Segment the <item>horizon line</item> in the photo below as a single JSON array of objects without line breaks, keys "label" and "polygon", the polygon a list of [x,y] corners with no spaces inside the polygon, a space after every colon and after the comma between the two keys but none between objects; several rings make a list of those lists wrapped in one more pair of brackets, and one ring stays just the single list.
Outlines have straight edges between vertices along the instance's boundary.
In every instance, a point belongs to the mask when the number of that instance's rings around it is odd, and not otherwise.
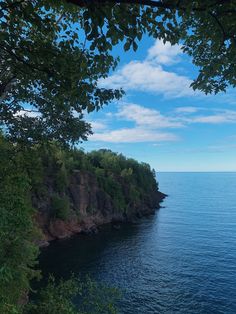
[{"label": "horizon line", "polygon": [[156,170],[155,168],[155,172],[160,173],[236,173],[236,170],[209,170],[203,171],[187,170],[180,171],[172,170],[174,171],[170,170]]}]

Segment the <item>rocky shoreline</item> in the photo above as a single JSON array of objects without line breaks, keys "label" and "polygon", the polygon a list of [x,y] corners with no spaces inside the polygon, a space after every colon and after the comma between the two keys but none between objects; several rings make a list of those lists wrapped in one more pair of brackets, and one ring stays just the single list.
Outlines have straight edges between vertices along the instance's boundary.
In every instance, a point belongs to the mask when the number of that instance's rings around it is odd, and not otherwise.
[{"label": "rocky shoreline", "polygon": [[40,247],[44,247],[49,245],[51,241],[68,238],[76,234],[97,234],[99,226],[107,224],[112,224],[114,229],[119,229],[121,223],[132,223],[145,216],[151,215],[162,206],[159,205],[166,196],[166,195],[160,192],[160,201],[158,205],[154,208],[146,209],[140,209],[133,216],[127,217],[121,215],[109,216],[102,216],[98,213],[97,215],[84,217],[84,218],[80,223],[75,217],[71,217],[69,221],[64,221],[60,219],[53,219],[51,220],[48,216],[41,213],[37,213],[36,220],[37,224],[42,232],[42,236],[40,240],[37,241],[37,243]]},{"label": "rocky shoreline", "polygon": [[[105,224],[111,223],[118,229],[120,224],[126,222],[132,222],[142,217],[155,213],[156,209],[160,209],[160,204],[166,195],[158,190],[158,188],[153,189],[142,202],[129,204],[128,208],[124,213],[116,210],[111,197],[100,188],[95,176],[90,172],[75,171],[71,177],[66,193],[70,201],[70,214],[68,219],[64,220],[52,217],[51,212],[50,194],[54,193],[49,179],[47,183],[48,196],[47,198],[43,198],[36,195],[33,196],[33,203],[37,210],[36,217],[35,215],[36,222],[42,232],[42,238],[36,242],[41,247],[49,245],[50,241],[67,238],[79,233],[90,234],[98,232],[98,227]],[[125,185],[123,190],[126,190]]]}]

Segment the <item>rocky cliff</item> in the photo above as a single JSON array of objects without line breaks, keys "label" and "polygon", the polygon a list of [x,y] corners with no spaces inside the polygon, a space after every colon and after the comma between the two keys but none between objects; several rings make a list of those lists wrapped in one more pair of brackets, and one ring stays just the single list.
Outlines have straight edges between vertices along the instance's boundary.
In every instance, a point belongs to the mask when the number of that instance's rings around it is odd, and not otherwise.
[{"label": "rocky cliff", "polygon": [[111,223],[115,225],[127,221],[132,221],[145,215],[152,214],[160,207],[160,203],[166,195],[158,191],[157,185],[153,186],[148,192],[136,201],[130,198],[130,187],[121,176],[115,178],[119,183],[122,188],[122,193],[126,202],[123,208],[118,208],[114,201],[113,197],[107,193],[104,188],[101,187],[95,174],[88,171],[84,171],[74,170],[68,179],[68,183],[65,191],[59,196],[66,199],[68,204],[60,205],[68,208],[61,208],[64,212],[66,209],[66,215],[61,215],[55,214],[55,204],[53,202],[53,196],[55,193],[55,185],[49,176],[45,180],[44,187],[47,193],[34,193],[32,200],[34,206],[37,210],[36,219],[37,223],[42,231],[43,235],[39,245],[47,245],[49,241],[69,237],[74,234],[82,232],[87,233],[92,233],[97,232],[97,227],[102,224]]}]

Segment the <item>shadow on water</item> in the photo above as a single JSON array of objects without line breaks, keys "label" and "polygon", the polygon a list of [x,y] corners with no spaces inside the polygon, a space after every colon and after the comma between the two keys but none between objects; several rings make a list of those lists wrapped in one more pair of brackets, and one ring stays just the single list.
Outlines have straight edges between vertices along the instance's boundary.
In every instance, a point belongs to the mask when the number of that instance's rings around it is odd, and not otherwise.
[{"label": "shadow on water", "polygon": [[128,249],[132,244],[132,250],[140,237],[139,236],[140,232],[144,233],[144,224],[150,230],[152,224],[157,221],[158,209],[156,214],[148,217],[144,217],[140,219],[135,223],[125,223],[121,225],[119,230],[114,229],[111,224],[100,226],[97,234],[86,235],[82,234],[74,235],[72,238],[59,240],[51,242],[49,246],[41,249],[39,260],[39,267],[42,272],[43,278],[48,278],[49,274],[53,274],[58,280],[59,278],[68,279],[72,274],[81,276],[89,274],[93,277],[99,278],[98,269],[103,266],[107,259],[115,258],[117,251],[123,248]]}]

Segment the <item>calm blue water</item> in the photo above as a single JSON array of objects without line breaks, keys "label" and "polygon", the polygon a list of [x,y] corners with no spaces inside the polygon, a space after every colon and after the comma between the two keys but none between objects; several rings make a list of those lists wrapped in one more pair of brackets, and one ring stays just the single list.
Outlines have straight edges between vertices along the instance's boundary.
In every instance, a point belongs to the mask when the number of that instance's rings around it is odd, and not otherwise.
[{"label": "calm blue water", "polygon": [[43,250],[40,260],[40,265],[45,273],[51,272],[57,276],[67,278],[71,271],[78,275],[88,273],[97,279],[118,287],[125,293],[121,306],[121,313],[134,314],[173,313],[236,313],[236,173],[159,173],[158,177],[160,189],[170,196],[162,203],[163,207],[155,215],[141,220],[136,225],[123,225],[120,231],[113,230],[109,227],[104,228],[97,236],[78,236],[72,239],[53,243],[50,247]]}]

